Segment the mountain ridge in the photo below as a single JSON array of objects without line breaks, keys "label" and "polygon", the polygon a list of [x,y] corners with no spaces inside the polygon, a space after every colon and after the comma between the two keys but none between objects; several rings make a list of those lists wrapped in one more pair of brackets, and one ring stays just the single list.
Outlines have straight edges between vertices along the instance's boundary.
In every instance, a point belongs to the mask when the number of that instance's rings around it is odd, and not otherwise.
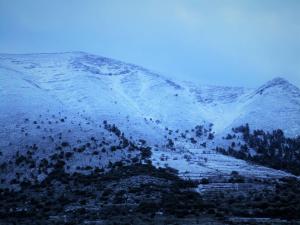
[{"label": "mountain ridge", "polygon": [[[6,57],[10,56],[11,57],[30,56],[34,57],[39,56],[45,56],[62,55],[85,56],[94,57],[105,60],[118,62],[124,64],[134,66],[138,68],[141,68],[159,76],[166,78],[164,79],[168,79],[170,78],[152,70],[150,70],[142,66],[138,65],[134,63],[126,62],[119,59],[115,59],[101,55],[96,54],[92,54],[84,51],[67,51],[63,52],[56,52],[28,53],[0,53],[0,57]],[[261,85],[262,86],[263,86],[269,83],[272,84],[282,84],[286,83],[294,86],[298,88],[299,89],[300,88],[296,85],[287,80],[287,79],[280,76],[274,76],[272,79],[268,80]],[[227,88],[242,88],[255,89],[260,87],[261,86],[255,87],[246,87],[239,85],[232,85],[234,86],[228,85],[223,85],[217,84],[219,85],[209,84],[201,84],[197,83],[194,85],[199,86],[211,86]],[[190,85],[195,83],[187,80],[177,80],[177,82],[182,83],[186,83]],[[176,78],[172,78],[173,80]]]},{"label": "mountain ridge", "polygon": [[[44,160],[57,160],[61,157],[66,159],[66,170],[87,172],[85,168],[96,167],[104,169],[119,161],[128,163],[141,159],[140,145],[142,151],[152,148],[152,160],[154,165],[168,167],[167,162],[179,170],[181,176],[199,176],[204,174],[214,176],[221,174],[228,176],[232,170],[238,170],[245,176],[277,177],[286,176],[285,172],[252,165],[240,160],[214,152],[213,149],[224,142],[223,137],[231,132],[232,128],[248,123],[252,129],[263,129],[269,131],[281,129],[289,136],[294,137],[300,133],[300,100],[297,96],[297,89],[279,79],[270,83],[282,83],[285,87],[278,92],[278,84],[274,85],[262,94],[256,93],[257,89],[238,87],[227,87],[208,85],[200,86],[170,79],[136,65],[84,53],[58,53],[60,54],[24,55],[0,55],[0,120],[3,124],[0,128],[0,149],[2,153],[0,159],[2,163],[10,162],[4,179],[14,178],[16,172],[23,171],[23,158],[29,154],[29,170],[33,159],[37,164]],[[47,172],[37,178],[42,180]],[[29,174],[24,174],[26,180]]]},{"label": "mountain ridge", "polygon": [[[171,108],[174,107],[182,111],[182,115],[189,117],[183,120],[190,121],[186,127],[191,127],[206,120],[209,123],[214,123],[217,128],[218,132],[223,130],[227,127],[232,127],[232,122],[242,114],[248,114],[245,110],[249,110],[248,104],[253,105],[252,101],[256,102],[261,100],[255,95],[260,95],[266,91],[272,91],[272,88],[283,88],[286,93],[294,98],[295,105],[300,104],[298,97],[300,93],[298,88],[282,78],[275,78],[255,89],[251,88],[235,87],[227,87],[211,85],[191,85],[186,82],[179,82],[171,80],[161,75],[139,66],[108,58],[82,52],[66,52],[68,53],[14,54],[0,54],[0,66],[24,74],[23,79],[35,86],[52,93],[55,98],[69,107],[78,105],[80,101],[88,100],[83,106],[92,109],[97,108],[93,102],[102,105],[105,101],[99,102],[96,98],[96,94],[107,100],[103,107],[114,108],[112,103],[119,100],[127,103],[115,111],[123,110],[128,111],[124,106],[127,104],[131,105],[133,110],[130,114],[136,114],[136,116],[160,121],[163,119],[167,126],[173,126],[178,123],[177,120],[180,114],[173,115]],[[163,101],[169,110],[155,108],[158,103]],[[70,92],[82,92],[82,95],[77,97],[71,95]],[[94,86],[95,94],[90,93],[89,86]],[[69,95],[68,102],[62,94]],[[277,97],[276,91],[269,93]],[[284,99],[284,104],[289,101]],[[163,94],[160,97],[157,93]],[[295,109],[296,114],[299,108]],[[100,86],[102,90],[98,90]],[[111,113],[115,113],[113,109]]]}]

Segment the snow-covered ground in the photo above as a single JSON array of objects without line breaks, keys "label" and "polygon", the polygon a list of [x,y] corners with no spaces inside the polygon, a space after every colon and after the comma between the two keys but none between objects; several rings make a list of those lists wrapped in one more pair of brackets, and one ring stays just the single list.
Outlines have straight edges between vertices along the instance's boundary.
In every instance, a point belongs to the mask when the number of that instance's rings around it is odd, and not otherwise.
[{"label": "snow-covered ground", "polygon": [[[256,89],[236,87],[203,86],[168,79],[163,76],[138,66],[103,57],[80,52],[71,52],[67,53],[39,54],[0,54],[0,149],[3,154],[0,158],[0,162],[6,161],[8,156],[18,151],[22,152],[33,144],[37,144],[44,154],[50,154],[51,150],[64,140],[68,140],[71,146],[76,146],[86,142],[92,137],[98,137],[109,136],[111,142],[117,141],[100,126],[105,119],[110,123],[115,124],[129,137],[136,140],[145,139],[150,146],[165,145],[170,131],[172,137],[179,136],[197,125],[204,125],[207,129],[212,122],[212,132],[216,138],[207,144],[207,149],[196,149],[181,139],[175,142],[175,147],[180,143],[181,152],[153,151],[153,157],[154,163],[165,164],[178,169],[182,175],[187,174],[191,177],[227,174],[234,170],[239,171],[243,175],[271,176],[284,175],[282,172],[252,165],[236,159],[218,154],[209,150],[216,144],[222,142],[222,136],[228,132],[233,127],[248,123],[251,128],[258,128],[266,130],[281,129],[289,136],[295,136],[300,134],[300,90],[282,78],[277,78]],[[82,161],[84,165],[100,163],[94,160],[92,154],[88,154],[83,158],[77,157],[77,165]],[[122,153],[117,159],[127,159],[126,154]],[[163,161],[159,160],[163,154],[169,159]],[[117,154],[107,157],[113,160]]]},{"label": "snow-covered ground", "polygon": [[278,170],[271,169],[266,167],[256,165],[248,163],[243,160],[238,159],[228,156],[223,155],[218,153],[213,150],[203,149],[190,149],[184,152],[162,151],[153,151],[152,160],[153,164],[158,167],[169,167],[174,168],[178,170],[180,176],[187,178],[193,179],[197,179],[222,176],[223,177],[228,177],[234,171],[245,177],[270,178],[276,178],[289,175],[288,173]]},{"label": "snow-covered ground", "polygon": [[[213,128],[216,133],[223,133],[225,129],[248,122],[250,127],[268,129],[282,128],[288,136],[297,136],[300,132],[300,89],[279,77],[256,89],[252,89],[237,87],[227,87],[192,85],[186,82],[179,82],[170,80],[160,75],[140,67],[115,60],[79,52],[68,53],[16,55],[0,54],[1,81],[0,86],[1,114],[5,114],[5,109],[14,107],[9,114],[10,118],[14,113],[20,113],[21,109],[27,111],[26,106],[30,106],[30,110],[35,105],[39,105],[47,99],[48,105],[43,108],[49,107],[62,109],[82,114],[96,121],[102,120],[104,118],[118,124],[125,130],[133,134],[147,137],[152,140],[161,138],[157,130],[162,130],[166,127],[173,129],[189,129],[205,121],[214,124]],[[10,98],[24,95],[29,97],[13,104]]]}]

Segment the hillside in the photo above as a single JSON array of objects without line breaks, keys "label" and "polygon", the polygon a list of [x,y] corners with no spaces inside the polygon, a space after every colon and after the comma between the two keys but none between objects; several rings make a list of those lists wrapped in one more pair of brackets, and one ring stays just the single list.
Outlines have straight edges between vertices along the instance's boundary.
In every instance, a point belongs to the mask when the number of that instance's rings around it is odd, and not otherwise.
[{"label": "hillside", "polygon": [[299,222],[299,174],[299,151],[300,139],[296,137],[300,132],[300,90],[282,78],[276,78],[257,88],[228,87],[201,85],[173,80],[138,66],[103,57],[81,52],[13,55],[0,53],[0,224],[48,224],[244,224],[289,224]]},{"label": "hillside", "polygon": [[[287,136],[293,137],[300,134],[300,90],[282,78],[277,78],[256,89],[236,87],[204,86],[170,80],[163,76],[138,66],[103,57],[81,52],[38,54],[0,54],[0,119],[1,123],[0,134],[1,164],[26,154],[34,154],[33,160],[38,162],[57,153],[83,151],[70,156],[67,165],[72,172],[77,168],[94,167],[105,168],[111,163],[119,161],[130,161],[141,154],[139,149],[142,145],[152,147],[153,160],[160,161],[164,154],[179,155],[179,163],[170,162],[179,172],[190,171],[190,176],[198,176],[206,172],[230,174],[231,171],[245,166],[245,175],[284,176],[284,172],[260,168],[214,152],[215,156],[205,155],[205,149],[211,150],[223,142],[222,137],[235,127],[248,123],[251,128],[269,130],[282,129]],[[6,169],[8,177],[16,173],[12,162]],[[117,135],[106,127],[107,124],[115,126],[122,134]],[[166,166],[164,162],[158,162],[157,166]],[[134,149],[128,154],[128,145]],[[194,162],[196,169],[191,169]],[[200,149],[194,153],[193,149]],[[203,158],[209,158],[208,162]],[[223,161],[228,162],[224,166]],[[256,171],[267,171],[262,173]]]},{"label": "hillside", "polygon": [[[12,76],[16,77],[31,86],[32,91],[42,98],[46,98],[50,101],[57,101],[57,107],[76,112],[82,113],[94,120],[104,117],[118,123],[127,130],[144,134],[149,133],[152,139],[156,132],[150,132],[156,128],[187,129],[204,122],[213,123],[216,131],[221,132],[227,127],[244,124],[246,120],[254,128],[275,129],[280,128],[291,137],[299,134],[300,120],[298,116],[300,111],[300,92],[298,88],[281,78],[277,78],[256,89],[210,86],[197,86],[182,82],[172,81],[162,76],[137,66],[106,58],[79,52],[73,53],[42,54],[22,55],[0,55],[0,65],[2,69],[2,79],[7,79]],[[7,93],[11,91],[22,92],[22,83],[17,83],[9,89],[5,85],[5,80],[3,80],[2,87]],[[274,104],[274,101],[280,101],[280,104]],[[39,104],[38,99],[32,102]],[[6,97],[4,92],[0,97]],[[128,119],[130,124],[130,130],[128,127]],[[147,128],[147,132],[140,131]],[[10,75],[14,71],[16,75]],[[288,121],[294,121],[290,125]]]}]

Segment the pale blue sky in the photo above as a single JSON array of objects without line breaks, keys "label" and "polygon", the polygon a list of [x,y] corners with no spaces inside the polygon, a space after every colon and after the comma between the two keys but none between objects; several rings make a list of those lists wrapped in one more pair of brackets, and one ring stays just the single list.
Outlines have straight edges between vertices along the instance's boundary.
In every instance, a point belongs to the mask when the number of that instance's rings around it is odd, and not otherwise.
[{"label": "pale blue sky", "polygon": [[183,80],[188,80],[204,84],[213,84],[255,87],[276,76],[282,76],[300,87],[300,0],[209,0],[205,1],[199,0],[30,0],[0,0],[0,52],[5,53],[61,52],[68,51],[84,51],[137,64],[161,73],[167,76]]}]

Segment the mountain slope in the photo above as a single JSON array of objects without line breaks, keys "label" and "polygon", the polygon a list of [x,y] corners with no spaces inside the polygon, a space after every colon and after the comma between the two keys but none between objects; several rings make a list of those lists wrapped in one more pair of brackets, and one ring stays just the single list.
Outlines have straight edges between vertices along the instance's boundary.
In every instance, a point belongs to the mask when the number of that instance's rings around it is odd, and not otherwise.
[{"label": "mountain slope", "polygon": [[[119,151],[107,151],[107,149],[123,146],[128,140],[139,147],[139,139],[145,139],[148,145],[158,150],[153,159],[160,161],[161,151],[165,149],[168,155],[170,149],[180,154],[180,164],[171,162],[182,170],[182,165],[191,164],[182,157],[185,153],[197,163],[196,169],[201,175],[204,170],[218,172],[223,161],[239,164],[242,163],[227,156],[215,161],[203,162],[199,153],[190,153],[190,149],[197,149],[213,148],[231,128],[248,123],[251,128],[268,130],[281,129],[289,136],[300,135],[300,89],[279,77],[256,89],[237,87],[199,86],[185,82],[176,82],[138,66],[81,52],[71,52],[69,53],[39,54],[26,54],[20,55],[0,54],[0,126],[0,149],[2,153],[1,162],[6,162],[12,157],[36,151],[37,163],[45,156],[49,157],[55,149],[66,151],[88,149],[84,154],[75,154],[68,164],[70,170],[91,165],[105,167],[110,163],[122,160],[127,162],[140,155],[138,147],[129,153],[127,146]],[[117,125],[124,134],[117,135],[109,130],[103,122]],[[284,175],[284,173],[266,170],[266,174]],[[242,167],[258,170],[246,164]],[[15,172],[12,165],[6,171]],[[224,168],[226,175],[230,169]],[[265,172],[264,167],[258,169]]]},{"label": "mountain slope", "polygon": [[[95,120],[100,120],[104,118],[110,119],[132,133],[142,135],[146,133],[153,139],[153,137],[160,138],[156,129],[163,129],[167,127],[174,129],[188,129],[205,122],[214,124],[213,130],[221,133],[225,129],[248,122],[255,128],[273,129],[282,128],[289,136],[297,136],[300,132],[300,121],[299,117],[300,109],[300,93],[299,89],[281,78],[275,79],[257,89],[210,86],[197,86],[186,83],[172,81],[162,76],[135,65],[124,63],[119,61],[80,52],[73,53],[42,54],[20,55],[0,55],[0,66],[10,71],[17,71],[19,79],[22,79],[43,94],[37,94],[42,97],[49,95],[46,99],[53,99],[61,104],[64,109],[82,113]],[[14,92],[18,88],[17,83]],[[2,85],[2,89],[7,88]]]},{"label": "mountain slope", "polygon": [[300,119],[300,89],[291,84],[287,81],[281,78],[275,78],[251,93],[247,96],[245,96],[242,102],[243,108],[242,112],[234,121],[231,127],[235,127],[246,122],[254,129],[274,130],[279,128],[282,129],[287,136],[295,136],[299,135]]},{"label": "mountain slope", "polygon": [[[40,91],[38,96],[46,95],[50,95],[53,100],[63,105],[63,108],[76,113],[83,113],[92,120],[101,122],[104,118],[118,125],[132,134],[138,134],[141,136],[147,134],[151,139],[160,138],[155,129],[153,132],[153,127],[162,129],[166,126],[188,128],[203,121],[199,105],[193,103],[189,91],[176,84],[146,70],[139,67],[104,58],[81,53],[68,53],[64,54],[53,54],[6,56],[1,56],[0,65],[10,71],[14,70],[18,71],[20,78],[29,82]],[[15,91],[20,87],[15,86]],[[147,124],[145,119],[150,120]],[[185,114],[185,118],[180,117]],[[4,85],[2,88],[7,89]]]}]

